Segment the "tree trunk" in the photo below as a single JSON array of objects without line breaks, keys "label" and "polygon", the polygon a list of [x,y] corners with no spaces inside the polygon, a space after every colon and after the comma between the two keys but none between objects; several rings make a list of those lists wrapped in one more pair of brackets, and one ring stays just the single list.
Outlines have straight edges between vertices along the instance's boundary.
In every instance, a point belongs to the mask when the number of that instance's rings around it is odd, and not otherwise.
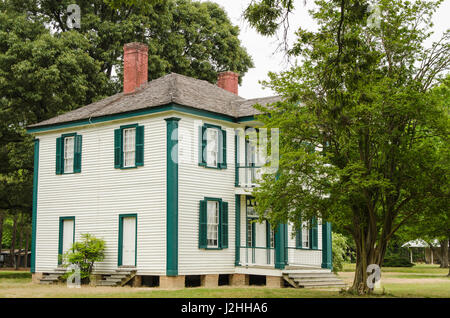
[{"label": "tree trunk", "polygon": [[30,234],[28,229],[27,227],[25,242],[25,254],[24,267],[27,268],[28,266],[28,257],[29,245],[29,241],[30,235],[28,234]]},{"label": "tree trunk", "polygon": [[18,251],[17,260],[15,265],[15,269],[18,270],[22,262],[22,248],[23,238],[22,240],[23,234],[23,225],[22,218],[23,220],[23,215],[22,215],[18,223],[17,240],[17,247]]},{"label": "tree trunk", "polygon": [[16,243],[17,225],[17,213],[15,213],[13,217],[13,228],[11,240],[10,255],[10,266],[12,267],[16,267],[16,262],[15,253]]},{"label": "tree trunk", "polygon": [[440,241],[440,258],[441,262],[440,267],[443,268],[448,268],[449,266],[448,252],[449,246],[449,239],[444,240]]},{"label": "tree trunk", "polygon": [[4,220],[3,213],[4,212],[0,211],[0,256],[1,254],[2,250],[2,246],[3,230],[3,224]]}]

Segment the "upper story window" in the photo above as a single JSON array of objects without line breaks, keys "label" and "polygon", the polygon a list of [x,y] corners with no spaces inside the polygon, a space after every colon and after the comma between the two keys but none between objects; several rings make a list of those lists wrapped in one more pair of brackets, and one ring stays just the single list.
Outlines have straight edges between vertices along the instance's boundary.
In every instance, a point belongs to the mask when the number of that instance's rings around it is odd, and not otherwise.
[{"label": "upper story window", "polygon": [[226,131],[219,126],[212,125],[208,124],[203,124],[205,125],[199,127],[199,165],[204,166],[210,168],[225,169],[227,168],[226,147]]},{"label": "upper story window", "polygon": [[122,126],[114,131],[114,167],[120,169],[131,168],[135,168],[139,166],[143,166],[144,156],[144,127],[137,124],[129,125]]},{"label": "upper story window", "polygon": [[76,137],[73,136],[69,137],[65,137],[64,140],[64,172],[68,173],[72,173],[73,172],[74,152],[74,142],[75,138]]},{"label": "upper story window", "polygon": [[219,156],[219,130],[214,128],[209,128],[206,130],[207,138],[206,159],[206,163],[208,167],[217,167]]},{"label": "upper story window", "polygon": [[60,174],[81,173],[81,163],[82,141],[82,136],[75,133],[70,134],[64,134],[56,139],[56,174]]},{"label": "upper story window", "polygon": [[136,128],[128,128],[123,130],[123,159],[124,157],[123,166],[126,167],[131,167],[135,166],[135,158],[136,148],[135,150],[136,144]]}]

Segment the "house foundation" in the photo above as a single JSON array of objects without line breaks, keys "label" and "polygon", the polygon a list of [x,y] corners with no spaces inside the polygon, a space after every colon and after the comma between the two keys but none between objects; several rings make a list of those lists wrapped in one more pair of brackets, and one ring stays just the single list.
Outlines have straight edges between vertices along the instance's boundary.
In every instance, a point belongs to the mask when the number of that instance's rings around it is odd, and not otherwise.
[{"label": "house foundation", "polygon": [[207,288],[216,288],[218,287],[219,279],[219,274],[209,274],[207,275],[202,275],[201,280],[201,286]]},{"label": "house foundation", "polygon": [[181,289],[185,287],[185,277],[184,275],[181,275],[177,276],[160,276],[160,282],[159,286],[160,288],[169,289]]},{"label": "house foundation", "polygon": [[44,278],[43,277],[43,273],[41,272],[39,273],[32,273],[32,283],[39,283],[40,279]]},{"label": "house foundation", "polygon": [[134,277],[132,283],[132,287],[141,287],[142,285],[142,276],[137,275],[135,276]]},{"label": "house foundation", "polygon": [[266,287],[271,288],[280,288],[284,287],[284,281],[283,277],[277,276],[266,276]]},{"label": "house foundation", "polygon": [[233,286],[248,286],[249,284],[249,275],[243,274],[234,274],[230,275],[230,285]]}]

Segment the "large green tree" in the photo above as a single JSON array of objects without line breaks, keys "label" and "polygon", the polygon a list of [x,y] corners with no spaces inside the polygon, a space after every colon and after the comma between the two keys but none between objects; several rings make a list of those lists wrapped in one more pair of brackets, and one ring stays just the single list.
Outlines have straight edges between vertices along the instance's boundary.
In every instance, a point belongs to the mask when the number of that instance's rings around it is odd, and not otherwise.
[{"label": "large green tree", "polygon": [[81,0],[12,0],[10,5],[17,11],[27,10],[32,15],[43,17],[56,33],[61,33],[69,30],[67,19],[69,15],[66,8],[72,3],[80,6],[81,21],[79,29],[73,29],[85,36],[91,44],[89,55],[102,63],[101,69],[111,78],[116,70],[119,76],[116,80],[118,90],[120,90],[123,46],[125,43],[137,41],[149,44],[149,79],[154,79],[171,72],[207,80],[215,84],[218,72],[230,70],[238,72],[243,76],[253,64],[250,57],[238,39],[239,28],[231,23],[225,11],[213,2],[197,2],[189,0],[158,0],[146,1],[138,0],[132,1],[98,0],[91,1]]},{"label": "large green tree", "polygon": [[431,92],[439,76],[448,69],[450,63],[448,33],[430,48],[424,48],[424,42],[430,35],[431,17],[441,1],[379,1],[380,11],[379,24],[368,24],[369,13],[367,1],[350,0],[318,1],[316,9],[311,13],[319,27],[318,32],[310,32],[300,28],[297,32],[298,39],[289,53],[299,57],[301,64],[279,74],[272,74],[268,86],[284,97],[284,101],[261,109],[266,113],[259,118],[267,128],[280,128],[280,162],[278,175],[266,175],[255,193],[260,215],[266,213],[272,225],[289,221],[299,226],[299,220],[318,216],[333,223],[336,228],[353,237],[356,247],[356,272],[351,290],[361,294],[371,292],[366,283],[368,275],[366,271],[369,264],[382,265],[388,242],[398,229],[424,210],[427,199],[433,196],[433,180],[432,169],[435,157],[429,146],[429,141],[439,136],[448,146],[449,114],[443,111],[437,96]]}]

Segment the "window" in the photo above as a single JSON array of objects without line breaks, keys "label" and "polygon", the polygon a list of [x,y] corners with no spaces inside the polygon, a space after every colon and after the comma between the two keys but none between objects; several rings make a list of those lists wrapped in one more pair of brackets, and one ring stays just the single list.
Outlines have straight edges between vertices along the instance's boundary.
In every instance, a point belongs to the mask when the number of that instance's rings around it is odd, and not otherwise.
[{"label": "window", "polygon": [[301,229],[298,230],[296,236],[296,248],[313,249],[318,249],[318,224],[317,220],[314,216],[309,222],[303,222],[301,225]]},{"label": "window", "polygon": [[227,165],[226,152],[226,131],[220,128],[222,127],[208,124],[203,124],[205,125],[199,127],[199,165],[209,168],[226,169]]},{"label": "window", "polygon": [[218,246],[219,221],[219,202],[217,201],[208,201],[207,204],[207,244],[208,248],[217,248]]},{"label": "window", "polygon": [[217,167],[218,160],[219,154],[219,133],[218,129],[213,128],[209,128],[206,130],[207,136],[207,145],[206,162],[208,167]]},{"label": "window", "polygon": [[144,156],[144,126],[134,124],[130,125],[122,126],[114,131],[114,167],[120,169],[125,168],[135,168],[139,166],[143,166]]},{"label": "window", "polygon": [[75,133],[70,134],[64,134],[56,139],[56,174],[62,174],[81,173],[81,163],[82,141],[82,136]]},{"label": "window", "polygon": [[250,196],[247,196],[246,201],[246,206],[247,228],[247,246],[250,247],[254,247],[255,243],[255,224],[256,223],[252,222],[258,218],[255,207],[256,206],[256,202],[254,198]]},{"label": "window", "polygon": [[302,239],[302,243],[301,247],[304,248],[309,248],[310,242],[309,228],[305,225],[307,224],[303,224],[302,227],[301,231]]},{"label": "window", "polygon": [[247,218],[247,246],[250,247],[255,247],[253,246],[254,236],[254,223],[253,223],[251,218]]},{"label": "window", "polygon": [[72,137],[65,137],[64,140],[64,172],[68,173],[72,173],[73,172],[74,152],[74,142],[75,136],[70,136]]},{"label": "window", "polygon": [[270,230],[269,229],[270,237],[270,241],[269,239],[270,243],[269,246],[270,248],[274,248],[275,246],[275,231],[269,224],[268,226]]},{"label": "window", "polygon": [[199,238],[199,248],[208,249],[219,249],[228,248],[228,203],[216,198],[206,198],[200,202],[200,207]]},{"label": "window", "polygon": [[126,167],[130,167],[135,166],[135,154],[136,148],[135,150],[136,129],[134,128],[128,128],[123,130],[123,155],[124,161],[123,166]]}]

